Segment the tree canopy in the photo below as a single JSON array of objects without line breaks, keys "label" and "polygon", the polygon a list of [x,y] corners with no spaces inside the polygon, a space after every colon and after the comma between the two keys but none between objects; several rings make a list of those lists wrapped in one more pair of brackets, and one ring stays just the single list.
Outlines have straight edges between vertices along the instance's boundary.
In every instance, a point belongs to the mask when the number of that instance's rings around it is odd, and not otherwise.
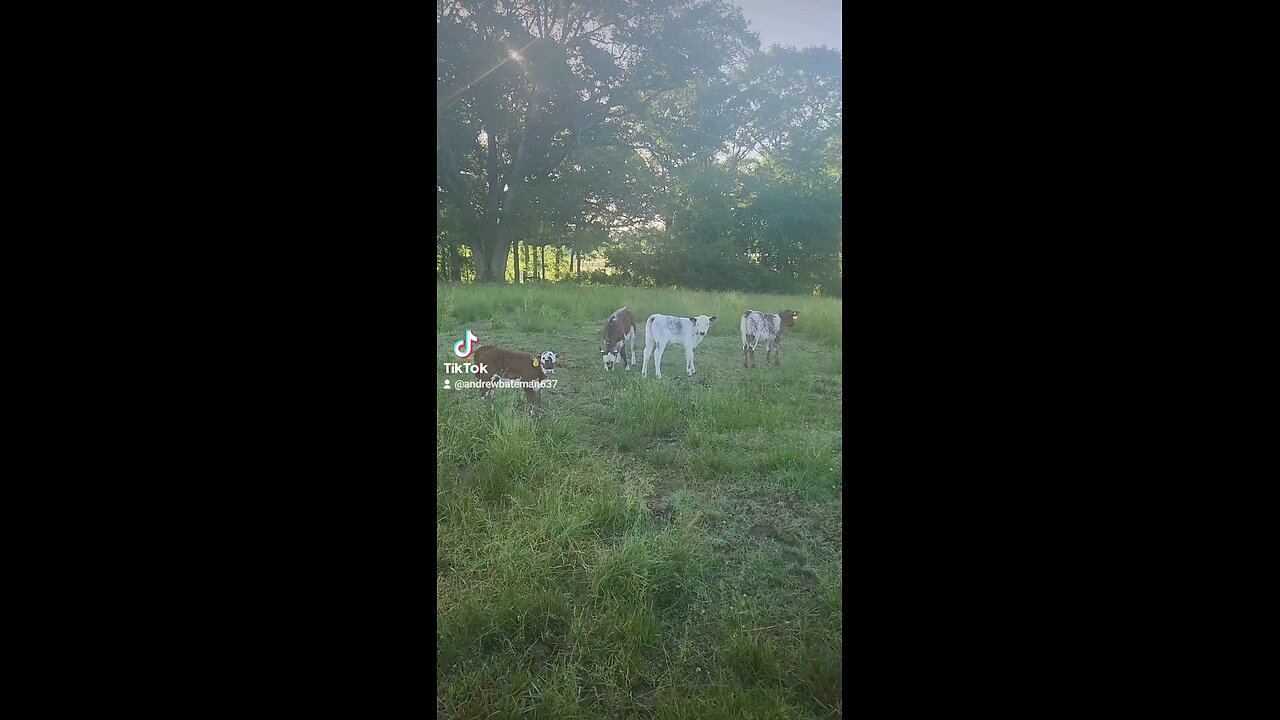
[{"label": "tree canopy", "polygon": [[841,238],[841,54],[825,48],[772,48],[761,52],[739,9],[724,0],[458,0],[437,3],[437,245],[455,279],[460,256],[470,257],[476,281],[505,282],[508,263],[519,243],[566,248],[571,258],[599,249],[618,280],[712,289],[758,289],[838,293]]}]

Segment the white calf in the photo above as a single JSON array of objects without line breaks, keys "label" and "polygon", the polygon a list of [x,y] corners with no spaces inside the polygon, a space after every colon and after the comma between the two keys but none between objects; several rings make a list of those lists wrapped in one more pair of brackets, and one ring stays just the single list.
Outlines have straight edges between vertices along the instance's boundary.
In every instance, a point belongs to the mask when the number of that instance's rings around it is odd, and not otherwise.
[{"label": "white calf", "polygon": [[647,376],[647,367],[656,343],[655,370],[655,378],[661,378],[661,362],[667,343],[674,342],[685,347],[686,371],[690,376],[696,372],[693,350],[706,336],[710,324],[717,317],[703,315],[692,317],[681,317],[653,314],[647,320],[642,376]]}]

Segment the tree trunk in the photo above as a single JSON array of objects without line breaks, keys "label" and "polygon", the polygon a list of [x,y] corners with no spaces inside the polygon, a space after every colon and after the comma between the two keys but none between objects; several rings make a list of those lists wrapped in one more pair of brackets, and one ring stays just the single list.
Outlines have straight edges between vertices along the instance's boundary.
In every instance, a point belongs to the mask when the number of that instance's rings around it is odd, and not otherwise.
[{"label": "tree trunk", "polygon": [[475,273],[475,282],[480,283],[487,282],[488,266],[484,245],[480,241],[476,241],[472,246],[472,257]]},{"label": "tree trunk", "polygon": [[[474,246],[474,259],[476,270],[477,282],[505,283],[506,250],[508,246],[507,239],[510,235],[505,226],[505,219],[510,216],[510,212],[503,212],[503,179],[496,148],[499,142],[497,133],[489,131],[490,146],[486,155],[488,191],[487,211]],[[486,123],[486,131],[493,125]]]},{"label": "tree trunk", "polygon": [[513,283],[523,282],[520,276],[519,257],[519,253],[518,249],[520,243],[519,239],[513,238],[511,246],[512,258]]},{"label": "tree trunk", "polygon": [[481,283],[487,282],[498,284],[505,284],[506,261],[507,257],[505,239],[491,234],[488,247],[480,247],[481,252],[475,253],[474,260],[476,271],[476,282]]},{"label": "tree trunk", "polygon": [[489,281],[498,284],[505,284],[506,263],[507,257],[506,250],[508,246],[507,233],[503,227],[504,223],[499,222],[496,233],[492,240],[492,255],[489,265]]},{"label": "tree trunk", "polygon": [[489,171],[490,189],[489,206],[493,222],[493,234],[491,238],[494,250],[490,272],[494,282],[502,284],[505,280],[506,249],[508,241],[514,234],[508,226],[511,218],[515,217],[516,204],[521,191],[529,156],[528,130],[540,111],[539,91],[536,87],[525,112],[523,126],[519,140],[515,143],[512,162],[508,172],[501,173],[494,150],[497,146],[497,133],[490,133]]},{"label": "tree trunk", "polygon": [[541,254],[542,274],[542,280],[547,280],[546,273],[547,268],[546,265],[546,245],[540,247]]},{"label": "tree trunk", "polygon": [[489,242],[473,246],[474,262],[476,269],[476,279],[477,283],[488,282],[499,284],[505,284],[507,253],[508,242],[503,232],[499,229],[487,235]]}]

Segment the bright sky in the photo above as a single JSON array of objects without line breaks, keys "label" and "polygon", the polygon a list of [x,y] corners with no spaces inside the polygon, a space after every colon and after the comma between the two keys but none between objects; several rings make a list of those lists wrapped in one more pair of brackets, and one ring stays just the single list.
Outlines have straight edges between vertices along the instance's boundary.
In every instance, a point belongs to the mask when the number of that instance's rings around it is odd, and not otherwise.
[{"label": "bright sky", "polygon": [[735,5],[739,6],[749,23],[749,30],[759,33],[762,51],[773,44],[792,45],[798,48],[822,45],[838,50],[842,49],[842,0],[729,0]]}]

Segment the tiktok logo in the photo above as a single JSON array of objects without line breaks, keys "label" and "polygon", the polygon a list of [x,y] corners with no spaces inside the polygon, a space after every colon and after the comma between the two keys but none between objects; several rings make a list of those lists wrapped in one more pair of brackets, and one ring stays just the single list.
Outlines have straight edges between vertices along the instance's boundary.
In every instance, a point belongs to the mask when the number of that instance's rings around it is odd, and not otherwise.
[{"label": "tiktok logo", "polygon": [[471,356],[473,351],[472,345],[474,341],[478,341],[478,337],[471,331],[467,329],[463,340],[458,341],[454,346],[454,352],[457,357],[462,358],[467,358]]}]

